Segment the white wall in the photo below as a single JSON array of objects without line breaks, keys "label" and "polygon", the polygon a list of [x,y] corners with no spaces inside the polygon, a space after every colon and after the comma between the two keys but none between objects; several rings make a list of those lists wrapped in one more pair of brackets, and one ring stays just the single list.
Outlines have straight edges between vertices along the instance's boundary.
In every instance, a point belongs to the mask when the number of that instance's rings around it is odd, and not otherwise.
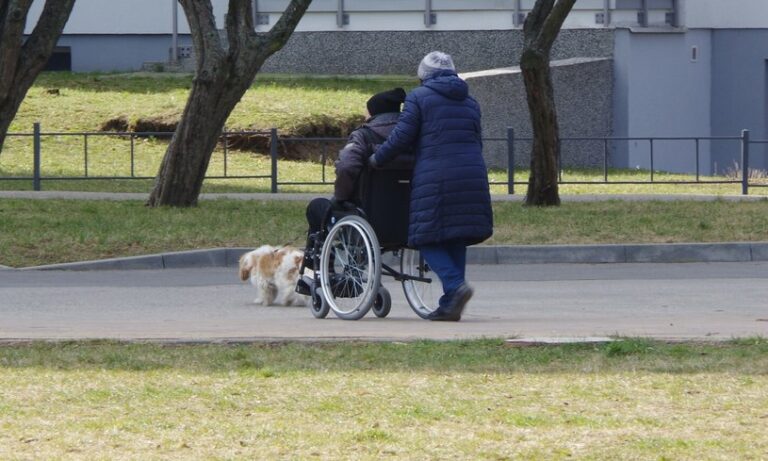
[{"label": "white wall", "polygon": [[[619,137],[696,137],[709,136],[711,131],[712,57],[712,39],[710,31],[691,31],[687,33],[652,34],[648,33],[633,33],[625,30],[618,32],[615,43],[616,71],[614,134]],[[654,146],[654,169],[678,172],[693,171],[695,167],[695,140],[680,141],[655,141]],[[646,140],[628,141],[627,159],[619,166],[650,168],[650,143]],[[709,143],[703,143],[700,147],[701,173],[709,173]],[[692,60],[691,49],[694,45],[698,48],[697,60]]]},{"label": "white wall", "polygon": [[[172,8],[173,0],[76,0],[75,6],[63,34],[168,34],[172,32]],[[44,4],[44,0],[33,0],[33,4],[28,18],[26,32],[31,32],[36,23]],[[183,9],[179,6],[179,31],[184,34],[189,32],[184,15]],[[226,0],[213,0],[214,5],[219,6],[222,10],[226,8]]]},{"label": "white wall", "polygon": [[[514,28],[514,0],[433,0],[432,7],[437,16],[437,23],[428,27],[424,23],[425,2],[421,0],[345,0],[345,8],[349,15],[349,23],[341,30],[493,30]],[[169,34],[172,30],[172,7],[174,0],[78,0],[65,30],[64,34]],[[768,0],[679,0],[682,25],[691,28],[768,28]],[[337,0],[315,0],[304,18],[297,27],[297,31],[340,31],[336,23]],[[596,23],[596,14],[603,13],[604,0],[579,0],[564,24],[565,29],[600,28],[605,26]],[[617,0],[611,0],[610,25],[621,27],[637,27],[637,10],[614,10]],[[270,25],[257,27],[259,31],[268,30],[278,19],[288,0],[259,0],[259,9],[270,16]],[[223,27],[223,20],[229,0],[212,0],[219,27]],[[31,32],[45,0],[34,0],[28,23],[27,32]],[[650,24],[663,24],[666,10],[650,10]],[[179,5],[179,33],[189,33],[183,10]],[[522,0],[523,13],[532,7],[534,0]]]},{"label": "white wall", "polygon": [[681,0],[681,5],[683,24],[689,28],[768,28],[768,0]]},{"label": "white wall", "polygon": [[[514,0],[433,0],[432,7],[437,16],[437,23],[428,27],[424,20],[425,2],[420,0],[390,0],[386,2],[375,0],[345,0],[345,6],[350,22],[343,30],[493,30],[514,28]],[[172,30],[172,7],[174,0],[78,0],[65,30],[64,34],[169,34]],[[335,31],[340,29],[336,23],[337,0],[315,0],[297,28],[298,31]],[[601,28],[605,26],[596,23],[595,15],[603,12],[603,0],[580,0],[565,22],[564,28]],[[284,0],[259,0],[259,12],[270,15],[270,25],[258,27],[260,31],[267,30],[276,22],[288,2]],[[219,27],[223,26],[228,0],[212,0]],[[34,0],[28,23],[27,32],[31,32],[45,0]],[[186,34],[188,30],[182,7],[179,7],[179,31]],[[523,13],[532,7],[533,0],[522,0]],[[622,16],[617,12],[617,18]]]}]

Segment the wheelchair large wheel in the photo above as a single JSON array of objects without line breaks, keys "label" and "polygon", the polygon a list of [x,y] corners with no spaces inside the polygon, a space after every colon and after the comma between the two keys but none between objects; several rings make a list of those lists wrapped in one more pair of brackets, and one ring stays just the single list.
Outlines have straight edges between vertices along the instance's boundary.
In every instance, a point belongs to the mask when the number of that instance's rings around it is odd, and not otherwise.
[{"label": "wheelchair large wheel", "polygon": [[409,304],[415,313],[421,318],[425,318],[439,307],[439,300],[442,295],[442,286],[436,274],[432,272],[428,265],[418,251],[406,248],[402,250],[401,261],[401,273],[407,278],[402,281],[405,296]]},{"label": "wheelchair large wheel", "polygon": [[356,320],[362,318],[370,309],[378,292],[381,273],[381,258],[378,240],[369,223],[359,216],[346,216],[331,227],[321,250],[320,273],[320,282],[323,295],[329,306],[336,316],[345,320]]}]

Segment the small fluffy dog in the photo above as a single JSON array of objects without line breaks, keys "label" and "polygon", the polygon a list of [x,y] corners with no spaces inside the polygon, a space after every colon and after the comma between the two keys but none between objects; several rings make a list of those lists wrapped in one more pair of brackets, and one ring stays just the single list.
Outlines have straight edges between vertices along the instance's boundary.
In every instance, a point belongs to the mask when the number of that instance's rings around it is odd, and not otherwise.
[{"label": "small fluffy dog", "polygon": [[303,251],[291,246],[275,247],[268,245],[264,245],[252,251],[242,255],[239,262],[240,276],[242,281],[250,280],[251,284],[257,288],[258,295],[253,302],[264,306],[275,305],[306,305],[306,298],[294,291],[299,277],[300,266],[304,256]]}]

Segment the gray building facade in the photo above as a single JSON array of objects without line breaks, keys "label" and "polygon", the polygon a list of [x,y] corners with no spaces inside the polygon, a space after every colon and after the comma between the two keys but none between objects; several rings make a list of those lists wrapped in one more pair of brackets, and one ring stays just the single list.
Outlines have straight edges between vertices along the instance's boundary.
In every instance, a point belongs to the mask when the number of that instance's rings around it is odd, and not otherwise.
[{"label": "gray building facade", "polygon": [[[622,138],[738,136],[742,129],[749,129],[753,139],[768,139],[768,0],[741,0],[737,3],[718,0],[578,0],[553,48],[555,87],[563,136],[609,136]],[[522,49],[522,24],[534,0],[391,0],[385,3],[371,0],[315,0],[287,45],[265,63],[262,72],[297,74],[413,74],[421,57],[435,48],[452,54],[462,74],[516,66]],[[138,0],[129,3],[112,0],[79,0],[59,45],[73,71],[128,71],[160,68],[177,59],[191,63],[189,30],[176,1]],[[634,139],[609,143],[611,166],[689,172],[698,167],[701,174],[721,173],[739,168],[740,148],[738,141]],[[472,77],[472,84],[484,101],[487,137],[504,137],[506,124],[524,137],[530,132],[520,78],[512,71],[490,77]],[[253,0],[256,32],[269,30],[287,4],[287,0]],[[603,152],[593,153],[566,143],[563,158],[591,167]],[[768,170],[766,145],[752,146],[751,167]],[[217,22],[223,23],[227,1],[212,0]],[[488,154],[494,165],[502,166],[498,148]],[[518,162],[526,162],[523,148]],[[147,15],[148,8],[160,14]],[[34,0],[39,10],[42,0]]]}]

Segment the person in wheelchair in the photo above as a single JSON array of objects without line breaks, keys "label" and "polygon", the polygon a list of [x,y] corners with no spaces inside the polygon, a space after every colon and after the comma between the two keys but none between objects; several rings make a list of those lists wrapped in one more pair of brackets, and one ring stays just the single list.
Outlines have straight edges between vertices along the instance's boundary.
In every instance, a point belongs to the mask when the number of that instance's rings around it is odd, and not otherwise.
[{"label": "person in wheelchair", "polygon": [[[374,94],[367,102],[367,117],[365,123],[353,131],[341,151],[335,164],[335,172],[334,193],[332,198],[315,198],[307,205],[306,214],[308,225],[308,236],[304,262],[304,267],[313,269],[314,254],[318,251],[316,238],[323,226],[323,221],[330,218],[332,214],[354,213],[360,204],[356,202],[356,191],[361,174],[367,166],[368,159],[378,145],[384,142],[398,121],[401,105],[407,96],[402,87]],[[311,293],[306,281],[300,280],[296,291],[306,295]],[[352,289],[345,285],[345,279],[339,278],[338,290]]]},{"label": "person in wheelchair", "polygon": [[373,169],[390,163],[397,157],[413,149],[415,164],[412,177],[408,232],[408,246],[417,249],[442,282],[443,292],[438,308],[429,314],[428,320],[458,321],[474,290],[465,281],[466,246],[482,242],[492,235],[493,225],[487,170],[482,153],[480,105],[469,94],[467,84],[457,75],[452,58],[447,54],[435,51],[426,55],[420,63],[417,73],[422,85],[408,94],[398,122],[386,140],[368,160]]}]

